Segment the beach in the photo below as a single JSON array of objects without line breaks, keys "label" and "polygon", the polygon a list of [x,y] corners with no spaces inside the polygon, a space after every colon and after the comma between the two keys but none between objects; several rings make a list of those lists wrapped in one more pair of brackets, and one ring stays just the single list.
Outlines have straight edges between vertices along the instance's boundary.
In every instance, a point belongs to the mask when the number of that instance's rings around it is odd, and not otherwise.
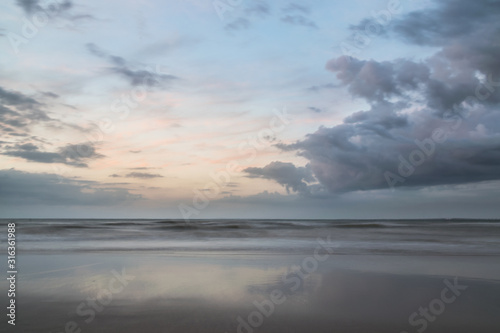
[{"label": "beach", "polygon": [[[15,331],[33,332],[325,332],[496,332],[500,326],[500,236],[500,223],[493,221],[402,221],[302,221],[245,220],[192,222],[148,220],[16,220],[18,243],[18,264]],[[443,238],[439,232],[445,229],[449,230]],[[0,286],[4,289],[8,286],[4,280]]]}]

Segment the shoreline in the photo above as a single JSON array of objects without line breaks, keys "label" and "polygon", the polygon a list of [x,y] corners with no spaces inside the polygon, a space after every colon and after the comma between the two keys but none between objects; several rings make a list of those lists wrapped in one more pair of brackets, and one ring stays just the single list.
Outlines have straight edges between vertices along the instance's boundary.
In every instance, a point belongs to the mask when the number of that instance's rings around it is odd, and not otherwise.
[{"label": "shoreline", "polygon": [[[128,255],[124,253],[62,253],[54,255],[20,253],[19,258],[24,267],[19,276],[19,284],[17,328],[25,332],[64,332],[66,323],[70,322],[70,331],[80,329],[84,332],[135,332],[145,330],[149,332],[238,332],[238,318],[244,319],[246,323],[258,324],[262,315],[262,324],[239,330],[246,333],[291,331],[300,332],[356,332],[367,330],[374,332],[400,331],[416,332],[415,327],[409,324],[408,317],[421,307],[428,306],[430,301],[440,297],[445,280],[467,285],[467,290],[443,311],[435,322],[429,322],[427,332],[465,332],[474,328],[476,332],[495,332],[500,324],[500,309],[497,302],[500,291],[500,272],[492,265],[497,261],[490,257],[465,259],[453,257],[420,257],[373,255],[332,256],[317,265],[316,269],[298,275],[297,268],[308,257],[293,254],[283,255],[244,256],[225,254],[174,256],[165,253]],[[281,290],[285,301],[274,305],[273,312],[267,317],[265,312],[270,306],[274,290]],[[109,284],[118,273],[131,278],[122,290]],[[88,299],[98,301],[95,308],[89,305]],[[93,309],[93,320],[87,322]],[[255,314],[259,309],[261,316]]]}]

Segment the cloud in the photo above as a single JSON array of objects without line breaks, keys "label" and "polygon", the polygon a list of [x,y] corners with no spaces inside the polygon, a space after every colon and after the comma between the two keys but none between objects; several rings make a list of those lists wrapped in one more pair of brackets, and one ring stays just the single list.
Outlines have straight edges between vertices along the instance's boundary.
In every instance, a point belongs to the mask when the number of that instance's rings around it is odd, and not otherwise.
[{"label": "cloud", "polygon": [[298,5],[293,2],[286,7],[281,10],[286,14],[281,18],[281,21],[292,25],[303,26],[311,28],[318,28],[315,22],[307,17],[310,12],[310,8],[306,6],[302,5]]},{"label": "cloud", "polygon": [[59,95],[52,92],[41,92],[43,96],[51,98],[56,99],[60,97]]},{"label": "cloud", "polygon": [[133,86],[145,86],[151,88],[155,87],[164,89],[168,87],[171,82],[179,79],[178,77],[169,74],[159,73],[158,69],[154,70],[150,69],[134,69],[132,65],[128,61],[121,57],[108,54],[93,43],[87,43],[87,48],[90,53],[97,57],[102,58],[113,66],[107,69],[112,73],[117,74],[124,78]]},{"label": "cloud", "polygon": [[158,178],[163,177],[162,175],[149,173],[135,172],[133,172],[128,174],[124,177],[132,178],[149,179],[154,178]]},{"label": "cloud", "polygon": [[287,7],[283,8],[283,11],[289,13],[299,12],[305,14],[309,14],[310,12],[310,8],[305,6],[296,4],[294,3],[290,3]]},{"label": "cloud", "polygon": [[263,17],[269,15],[271,11],[269,6],[266,2],[258,1],[253,1],[253,2],[250,6],[246,7],[244,11],[247,16],[256,16]]},{"label": "cloud", "polygon": [[281,21],[286,23],[289,24],[299,26],[303,26],[316,29],[318,28],[315,22],[301,15],[285,15],[285,16],[281,18]]},{"label": "cloud", "polygon": [[309,167],[310,166],[302,167],[297,167],[290,163],[275,161],[262,168],[252,167],[242,170],[251,178],[261,178],[273,180],[284,186],[289,193],[290,190],[304,194],[309,194],[310,191],[308,183],[316,182]]},{"label": "cloud", "polygon": [[316,113],[320,113],[324,111],[323,110],[319,108],[315,107],[308,107],[308,109]]},{"label": "cloud", "polygon": [[88,128],[66,122],[62,119],[52,118],[46,110],[50,110],[54,105],[50,103],[46,103],[39,101],[45,97],[49,97],[51,100],[61,97],[53,92],[39,92],[37,98],[28,95],[17,91],[6,89],[0,86],[0,128],[5,132],[9,132],[9,136],[28,136],[35,126],[38,127],[44,126],[49,128],[50,130],[67,128],[84,133],[88,133]]},{"label": "cloud", "polygon": [[[500,2],[443,1],[428,9],[408,14],[389,27],[386,36],[397,35],[408,43],[439,47],[433,55],[423,60],[396,59],[389,61],[364,60],[346,57],[331,59],[325,68],[335,74],[340,84],[355,98],[363,99],[369,108],[352,113],[342,123],[333,127],[322,127],[293,144],[277,144],[282,150],[294,152],[307,159],[313,175],[329,191],[335,193],[381,189],[391,186],[408,187],[425,187],[439,185],[467,184],[500,179],[500,79],[500,43],[496,43],[500,29]],[[281,183],[274,177],[266,176]]]},{"label": "cloud", "polygon": [[51,2],[47,8],[43,7],[40,0],[16,0],[16,4],[24,10],[28,14],[32,14],[39,11],[45,11],[49,10],[52,12],[58,12],[60,13],[68,10],[73,7],[73,2],[66,0],[60,3],[55,2]]},{"label": "cloud", "polygon": [[310,87],[306,90],[313,92],[319,92],[323,90],[327,90],[332,89],[339,87],[339,85],[331,83],[327,83],[329,84],[315,85]]},{"label": "cloud", "polygon": [[45,13],[48,17],[52,19],[57,18],[65,20],[64,25],[73,25],[76,21],[92,19],[96,19],[92,15],[80,13],[76,14],[72,12],[75,7],[73,2],[69,0],[59,1],[24,0],[16,0],[16,4],[28,15],[33,15],[39,12]]},{"label": "cloud", "polygon": [[195,38],[189,37],[182,37],[174,36],[176,37],[167,38],[157,41],[146,46],[139,51],[139,54],[146,56],[159,55],[164,56],[182,48],[194,45],[200,42],[200,40]]},{"label": "cloud", "polygon": [[96,152],[95,146],[91,143],[75,144],[69,144],[60,148],[55,152],[50,152],[40,151],[38,147],[31,143],[21,145],[17,145],[12,149],[2,152],[1,154],[6,156],[19,157],[31,162],[46,163],[60,163],[76,167],[88,167],[86,162],[90,160],[100,158],[104,156]]},{"label": "cloud", "polygon": [[419,45],[440,46],[444,44],[449,44],[450,39],[459,39],[472,36],[482,32],[488,31],[488,34],[493,31],[499,26],[498,15],[500,11],[500,2],[496,1],[483,1],[473,2],[465,0],[445,0],[435,2],[434,8],[411,12],[393,23],[391,29],[394,34],[401,37],[410,43]]},{"label": "cloud", "polygon": [[20,92],[5,89],[0,86],[0,128],[11,136],[27,136],[26,132],[29,130],[29,126],[33,124],[40,124],[40,122],[45,122],[54,121],[54,119],[50,118],[45,111],[41,110],[45,105],[35,99]]},{"label": "cloud", "polygon": [[270,15],[271,11],[270,6],[266,2],[260,1],[252,1],[250,4],[243,8],[242,14],[234,19],[229,23],[224,26],[224,29],[228,31],[236,31],[249,29],[252,25],[252,21],[256,18],[262,19]]},{"label": "cloud", "polygon": [[231,31],[244,30],[250,28],[251,25],[249,20],[244,18],[237,18],[231,22],[227,24],[226,23],[225,29]]},{"label": "cloud", "polygon": [[[236,17],[223,28],[228,31],[233,31],[246,30],[251,27],[255,19],[263,19],[271,15],[271,8],[266,2],[258,1],[254,1],[242,10],[242,14]],[[295,4],[293,3],[282,9],[283,15],[281,21],[292,25],[309,27],[310,28],[317,28],[316,22],[307,17],[310,12],[309,7]]]},{"label": "cloud", "polygon": [[27,143],[25,144],[17,145],[16,147],[21,150],[28,151],[33,151],[38,149],[39,148],[35,145],[31,143]]},{"label": "cloud", "polygon": [[19,92],[6,90],[0,86],[0,102],[5,105],[18,107],[22,109],[35,109],[43,105],[34,99],[23,94]]},{"label": "cloud", "polygon": [[99,183],[72,179],[53,174],[41,173],[30,173],[11,169],[9,170],[0,170],[0,201],[1,205],[39,205],[62,206],[71,205],[86,206],[90,205],[101,206],[114,205],[135,200],[140,199],[140,195],[134,195],[123,189],[105,187],[101,188]]}]

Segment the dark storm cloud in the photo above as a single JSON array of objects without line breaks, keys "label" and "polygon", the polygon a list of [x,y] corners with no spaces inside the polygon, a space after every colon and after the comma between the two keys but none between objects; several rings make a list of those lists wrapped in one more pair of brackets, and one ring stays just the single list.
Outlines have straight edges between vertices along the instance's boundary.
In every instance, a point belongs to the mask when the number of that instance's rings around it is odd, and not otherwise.
[{"label": "dark storm cloud", "polygon": [[409,91],[419,89],[419,85],[430,80],[430,68],[424,64],[402,59],[391,61],[379,62],[372,60],[359,60],[355,58],[339,57],[328,62],[326,68],[335,73],[340,82],[345,86],[347,86],[349,91],[353,96],[367,99],[369,102],[376,101],[381,101],[393,97],[400,97]]},{"label": "dark storm cloud", "polygon": [[403,18],[394,22],[392,29],[393,32],[413,44],[439,46],[449,43],[449,39],[454,39],[475,34],[489,27],[494,26],[498,27],[498,14],[500,11],[500,2],[495,0],[491,1],[487,0],[478,1],[458,0],[441,0],[436,2],[435,8],[412,12],[408,14]]},{"label": "dark storm cloud", "polygon": [[242,170],[247,173],[249,178],[261,178],[273,180],[284,186],[289,193],[291,190],[303,194],[307,194],[310,192],[308,183],[316,182],[309,167],[297,167],[290,163],[275,161],[262,168],[251,167]]},{"label": "dark storm cloud", "polygon": [[40,151],[38,147],[31,143],[25,143],[27,144],[18,145],[1,153],[2,155],[15,157],[19,157],[31,162],[46,163],[60,163],[76,167],[88,167],[87,161],[103,157],[103,155],[99,154],[91,143],[75,144],[69,144],[60,148],[55,152]]},{"label": "dark storm cloud", "polygon": [[131,194],[126,189],[108,188],[101,188],[99,183],[87,181],[82,181],[63,177],[54,174],[38,173],[29,173],[11,169],[9,170],[0,170],[0,202],[4,205],[27,205],[40,204],[53,206],[74,205],[90,205],[101,206],[118,204],[123,202],[140,199],[140,196]]},{"label": "dark storm cloud", "polygon": [[446,0],[436,2],[435,8],[411,13],[396,21],[392,26],[392,34],[414,44],[429,46],[441,46],[442,48],[433,59],[435,67],[441,66],[441,72],[437,74],[441,76],[448,74],[447,79],[457,74],[449,71],[463,67],[459,73],[465,75],[478,70],[485,75],[492,75],[496,80],[500,72],[500,22],[498,18],[500,14],[500,1],[488,1]]},{"label": "dark storm cloud", "polygon": [[150,87],[165,88],[173,81],[179,79],[178,77],[171,75],[157,72],[157,71],[149,69],[134,69],[132,65],[128,61],[121,57],[109,54],[101,49],[96,45],[92,43],[88,43],[86,46],[90,53],[100,58],[104,59],[112,65],[109,69],[110,72],[118,74],[129,82],[133,86],[145,86]]},{"label": "dark storm cloud", "polygon": [[162,175],[149,173],[135,172],[133,172],[128,174],[124,177],[133,178],[145,179],[158,178],[163,177]]},{"label": "dark storm cloud", "polygon": [[279,149],[296,152],[307,159],[314,176],[322,185],[332,192],[344,192],[385,188],[390,186],[419,187],[448,184],[462,184],[500,179],[500,38],[500,2],[440,1],[433,8],[407,14],[388,27],[385,36],[397,35],[407,42],[419,45],[440,46],[435,54],[424,60],[397,59],[390,61],[362,60],[343,56],[329,61],[326,66],[353,97],[364,100],[370,107],[354,113],[344,119],[343,123],[330,128],[322,127],[294,144],[278,144]]}]

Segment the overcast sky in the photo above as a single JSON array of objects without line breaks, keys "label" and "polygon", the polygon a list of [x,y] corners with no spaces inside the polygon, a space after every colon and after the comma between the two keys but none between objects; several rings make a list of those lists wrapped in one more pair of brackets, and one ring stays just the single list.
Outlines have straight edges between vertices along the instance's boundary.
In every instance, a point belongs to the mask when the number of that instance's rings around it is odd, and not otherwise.
[{"label": "overcast sky", "polygon": [[500,1],[490,0],[386,0],[316,1],[262,0],[117,0],[105,1],[47,0],[13,0],[0,3],[0,217],[228,218],[366,218],[499,217],[500,153]]}]

